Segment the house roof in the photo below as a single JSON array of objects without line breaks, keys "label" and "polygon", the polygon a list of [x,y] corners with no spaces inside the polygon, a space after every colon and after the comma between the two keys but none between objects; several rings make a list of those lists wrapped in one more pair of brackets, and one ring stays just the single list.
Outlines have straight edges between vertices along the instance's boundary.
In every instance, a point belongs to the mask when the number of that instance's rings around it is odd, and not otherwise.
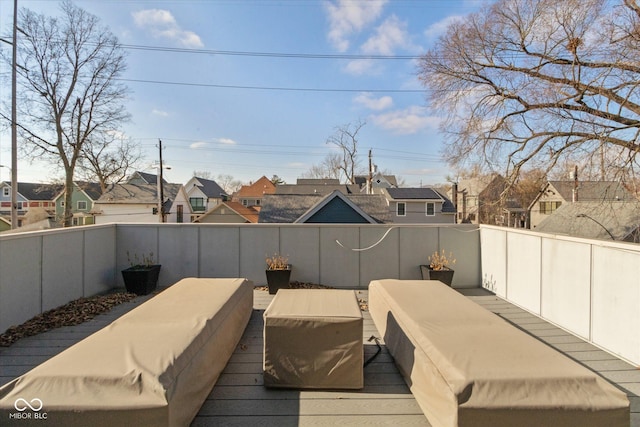
[{"label": "house roof", "polygon": [[[615,200],[627,201],[636,199],[629,191],[628,192],[620,182],[612,181],[578,181],[578,201],[592,201]],[[573,197],[573,190],[575,185],[575,181],[549,181],[548,186],[552,186],[566,201],[571,201]]]},{"label": "house roof", "polygon": [[243,185],[240,189],[236,194],[236,197],[241,198],[252,198],[261,197],[266,194],[274,194],[276,191],[276,186],[266,176],[262,176],[262,177],[252,184],[248,185]]},{"label": "house roof", "polygon": [[202,218],[203,219],[210,215],[214,214],[225,207],[230,209],[238,215],[242,217],[251,223],[258,223],[259,212],[253,208],[245,206],[240,203],[231,201],[226,201],[228,202],[223,202],[217,205],[206,213],[193,222],[202,222]]},{"label": "house roof", "polygon": [[[150,204],[158,202],[157,189],[157,185],[143,184],[139,185],[131,184],[113,184],[106,189],[105,193],[95,202],[99,203],[120,204]],[[164,184],[163,186],[165,199],[173,200],[181,188],[181,184]]]},{"label": "house roof", "polygon": [[[144,184],[157,185],[157,181],[158,177],[156,174],[152,174],[139,171],[135,171],[127,181],[128,184]],[[167,182],[163,177],[163,183],[167,183]]]},{"label": "house roof", "polygon": [[[59,184],[31,183],[17,182],[17,192],[27,200],[33,200],[50,201],[54,199],[58,193],[62,190],[63,186]],[[5,186],[11,187],[11,183],[4,181]]]},{"label": "house roof", "polygon": [[203,178],[197,177],[193,177],[200,184],[198,187],[207,197],[212,198],[221,198],[226,195],[226,191],[219,185],[215,181]]},{"label": "house roof", "polygon": [[75,181],[75,183],[79,188],[81,190],[90,198],[95,201],[99,199],[102,194],[102,190],[99,183],[86,182],[82,181]]},{"label": "house roof", "polygon": [[385,190],[393,200],[431,200],[444,201],[443,196],[438,193],[438,192],[431,188],[387,188]]},{"label": "house roof", "polygon": [[580,202],[564,203],[552,214],[538,225],[534,230],[546,233],[563,234],[579,237],[611,240],[610,232],[618,240],[626,240],[640,229],[640,201],[603,201]]},{"label": "house roof", "polygon": [[[78,190],[83,191],[91,200],[95,201],[99,199],[102,194],[102,190],[100,184],[96,183],[81,181],[73,181]],[[62,187],[56,196],[56,198],[62,197],[64,194],[64,185]]]},{"label": "house roof", "polygon": [[[262,202],[262,206],[259,217],[259,223],[292,223],[301,218],[314,207],[319,204],[327,197],[335,198],[335,194],[324,195],[320,194],[274,194],[272,195],[265,195]],[[388,206],[383,196],[379,195],[349,194],[345,197],[352,203],[378,223],[385,223],[390,222]]]}]

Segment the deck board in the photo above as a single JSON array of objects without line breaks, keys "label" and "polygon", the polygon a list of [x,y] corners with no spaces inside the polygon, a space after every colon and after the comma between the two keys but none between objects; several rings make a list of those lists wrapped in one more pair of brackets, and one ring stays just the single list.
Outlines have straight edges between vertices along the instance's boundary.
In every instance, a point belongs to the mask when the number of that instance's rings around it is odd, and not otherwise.
[{"label": "deck board", "polygon": [[[254,290],[254,309],[248,326],[227,366],[193,422],[193,426],[339,426],[430,426],[393,362],[383,344],[381,353],[364,370],[365,387],[361,390],[306,390],[266,389],[262,381],[263,313],[273,297],[263,290]],[[600,374],[627,393],[631,402],[631,427],[640,427],[640,370],[636,367],[491,294],[476,289],[462,292],[471,299],[514,325]],[[4,384],[99,329],[146,300],[147,296],[122,304],[107,314],[99,316],[81,325],[62,328],[20,340],[10,347],[0,348],[0,384]],[[377,352],[377,346],[368,340],[371,335],[379,335],[369,314],[365,310],[363,332],[366,361]],[[367,290],[358,290],[358,298],[367,301]]]}]

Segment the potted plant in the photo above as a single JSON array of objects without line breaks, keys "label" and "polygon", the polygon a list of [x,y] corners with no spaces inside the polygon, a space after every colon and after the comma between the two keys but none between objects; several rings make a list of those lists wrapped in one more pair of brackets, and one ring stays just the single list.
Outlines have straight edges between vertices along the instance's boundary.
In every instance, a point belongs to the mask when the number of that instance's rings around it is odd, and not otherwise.
[{"label": "potted plant", "polygon": [[267,282],[269,291],[269,294],[276,294],[279,288],[289,288],[291,271],[291,264],[288,263],[288,257],[283,256],[276,253],[273,256],[265,258],[267,266],[266,273]]},{"label": "potted plant", "polygon": [[149,256],[143,255],[140,259],[136,253],[132,258],[127,250],[127,256],[130,266],[129,268],[122,270],[122,274],[125,285],[127,291],[139,295],[146,295],[156,289],[161,265],[154,263],[153,256],[153,252],[149,252]]},{"label": "potted plant", "polygon": [[453,266],[457,262],[450,251],[448,256],[443,248],[441,252],[435,251],[432,255],[428,257],[429,265],[420,265],[421,272],[423,280],[438,280],[450,286],[451,286],[454,273]]}]

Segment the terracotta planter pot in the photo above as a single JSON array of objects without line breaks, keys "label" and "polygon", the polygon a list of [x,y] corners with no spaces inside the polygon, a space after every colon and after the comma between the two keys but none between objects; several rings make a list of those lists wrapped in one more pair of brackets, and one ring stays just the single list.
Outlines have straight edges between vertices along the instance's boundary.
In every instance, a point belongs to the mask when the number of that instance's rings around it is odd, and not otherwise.
[{"label": "terracotta planter pot", "polygon": [[139,295],[146,295],[156,289],[161,265],[153,265],[146,267],[142,267],[138,266],[132,267],[122,270],[122,274],[125,285],[127,291]]},{"label": "terracotta planter pot", "polygon": [[420,265],[421,272],[423,280],[438,280],[450,286],[452,285],[452,281],[454,273],[454,270],[449,269],[441,270],[434,270],[427,265]]},{"label": "terracotta planter pot", "polygon": [[265,270],[269,292],[269,294],[276,294],[278,290],[283,288],[286,289],[290,287],[290,283],[291,267],[287,269],[277,270]]}]

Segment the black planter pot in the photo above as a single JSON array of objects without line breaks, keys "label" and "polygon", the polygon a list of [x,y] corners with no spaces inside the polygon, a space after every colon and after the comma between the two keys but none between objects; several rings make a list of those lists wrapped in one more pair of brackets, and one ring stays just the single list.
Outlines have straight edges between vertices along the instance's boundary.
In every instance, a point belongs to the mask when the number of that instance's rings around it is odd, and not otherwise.
[{"label": "black planter pot", "polygon": [[428,265],[420,265],[421,272],[423,280],[438,280],[451,287],[454,273],[454,270],[449,269],[441,270],[434,270]]},{"label": "black planter pot", "polygon": [[275,270],[266,270],[266,275],[269,292],[269,294],[276,294],[279,289],[286,289],[290,287],[290,281],[291,269]]},{"label": "black planter pot", "polygon": [[142,267],[138,266],[132,267],[122,270],[122,274],[125,285],[127,291],[139,295],[146,295],[156,289],[161,265],[153,265],[146,267]]}]

